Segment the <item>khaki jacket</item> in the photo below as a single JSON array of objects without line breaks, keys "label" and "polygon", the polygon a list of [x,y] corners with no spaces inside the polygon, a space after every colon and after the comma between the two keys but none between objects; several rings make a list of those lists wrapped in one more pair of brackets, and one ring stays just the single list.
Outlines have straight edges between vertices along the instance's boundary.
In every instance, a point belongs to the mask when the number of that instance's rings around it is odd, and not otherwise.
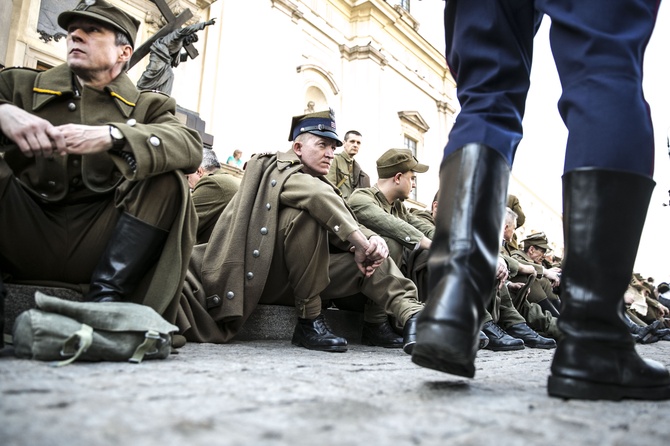
[{"label": "khaki jacket", "polygon": [[202,142],[197,132],[186,127],[175,116],[176,101],[163,93],[139,92],[124,72],[102,90],[85,87],[80,90],[73,84],[73,75],[68,66],[64,64],[43,72],[23,68],[6,69],[0,72],[0,104],[10,103],[45,119],[56,125],[71,123],[92,125],[113,124],[120,129],[127,141],[123,151],[132,154],[136,162],[136,170],[132,169],[124,158],[107,152],[81,156],[68,155],[49,158],[27,158],[0,133],[0,145],[6,162],[25,189],[45,201],[56,203],[91,197],[114,190],[123,180],[134,181],[173,171],[183,185],[180,199],[183,204],[181,212],[171,229],[157,265],[139,286],[131,300],[148,304],[171,321],[176,317],[178,299],[186,273],[187,263],[194,242],[197,220],[183,172],[194,172],[202,159]]},{"label": "khaki jacket", "polygon": [[363,171],[358,163],[345,152],[336,153],[329,172],[325,177],[339,189],[345,199],[349,197],[355,189],[370,187],[370,177]]},{"label": "khaki jacket", "polygon": [[293,151],[255,155],[249,160],[238,192],[223,212],[215,227],[208,244],[195,247],[198,254],[204,249],[203,259],[190,267],[200,269],[199,278],[205,293],[209,317],[217,321],[224,342],[231,339],[237,333],[256,307],[270,274],[286,274],[282,271],[274,272],[270,269],[277,233],[279,210],[283,207],[292,207],[305,210],[329,232],[331,243],[341,249],[348,249],[347,237],[358,228],[367,236],[374,234],[359,226],[353,213],[333,186],[323,177],[315,177],[301,172],[302,164]]}]

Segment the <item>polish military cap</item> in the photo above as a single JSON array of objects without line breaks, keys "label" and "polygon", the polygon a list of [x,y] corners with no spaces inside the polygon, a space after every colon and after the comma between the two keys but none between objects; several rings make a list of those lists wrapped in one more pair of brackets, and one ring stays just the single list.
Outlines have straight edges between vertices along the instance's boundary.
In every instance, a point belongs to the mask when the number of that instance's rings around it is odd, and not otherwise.
[{"label": "polish military cap", "polygon": [[548,243],[548,240],[544,232],[537,233],[531,234],[522,241],[525,249],[530,246],[534,246],[546,249],[547,251],[551,250],[551,249]]},{"label": "polish military cap", "polygon": [[82,0],[73,10],[65,11],[60,14],[57,19],[59,26],[66,30],[71,21],[77,18],[86,18],[95,20],[122,32],[128,37],[130,42],[133,47],[140,23],[138,20],[105,0]]},{"label": "polish military cap", "polygon": [[410,149],[390,149],[380,156],[376,162],[378,174],[379,178],[391,178],[397,173],[402,173],[412,171],[420,173],[424,173],[428,170],[429,166],[419,163],[412,153]]},{"label": "polish military cap", "polygon": [[291,130],[288,141],[294,141],[297,136],[303,133],[310,133],[335,140],[338,147],[343,145],[343,144],[336,132],[336,127],[333,109],[292,117]]}]

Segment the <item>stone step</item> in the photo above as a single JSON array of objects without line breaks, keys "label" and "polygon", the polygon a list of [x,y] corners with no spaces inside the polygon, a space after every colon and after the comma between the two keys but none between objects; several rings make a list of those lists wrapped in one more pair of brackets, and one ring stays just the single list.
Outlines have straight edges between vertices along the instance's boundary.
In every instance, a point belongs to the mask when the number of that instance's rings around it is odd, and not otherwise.
[{"label": "stone step", "polygon": [[[297,321],[296,311],[293,307],[277,305],[260,305],[247,321],[239,334],[235,337],[235,341],[268,340],[291,340],[294,328]],[[35,307],[34,293],[38,290],[49,295],[73,301],[81,300],[81,294],[69,289],[10,284],[5,284],[8,293],[5,303],[5,321],[4,330],[5,334],[11,334],[14,321],[21,312]],[[327,321],[334,333],[347,339],[350,344],[360,344],[361,329],[363,321],[362,313],[335,309],[326,309],[324,313]]]}]

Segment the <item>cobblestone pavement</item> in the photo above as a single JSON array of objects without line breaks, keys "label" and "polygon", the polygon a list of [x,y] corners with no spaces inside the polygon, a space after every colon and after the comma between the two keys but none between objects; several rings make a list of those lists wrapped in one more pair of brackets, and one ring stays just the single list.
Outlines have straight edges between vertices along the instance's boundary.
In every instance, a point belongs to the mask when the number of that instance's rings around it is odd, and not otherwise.
[{"label": "cobblestone pavement", "polygon": [[[166,360],[146,361],[138,365],[126,363],[79,363],[57,369],[44,362],[15,359],[8,348],[0,353],[0,445],[46,445],[388,445],[560,445],[643,445],[664,444],[668,439],[670,402],[602,402],[568,401],[547,397],[545,386],[553,351],[529,349],[507,353],[479,352],[476,377],[472,381],[415,366],[402,351],[355,345],[343,354],[315,352],[291,346],[287,341],[236,342],[226,345],[188,344]],[[670,341],[637,347],[644,355],[670,366]]]}]

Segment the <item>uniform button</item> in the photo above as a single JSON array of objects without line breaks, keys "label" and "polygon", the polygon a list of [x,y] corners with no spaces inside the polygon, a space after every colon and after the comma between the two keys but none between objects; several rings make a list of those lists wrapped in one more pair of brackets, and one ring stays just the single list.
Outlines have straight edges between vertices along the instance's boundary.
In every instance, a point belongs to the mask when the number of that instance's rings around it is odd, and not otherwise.
[{"label": "uniform button", "polygon": [[410,242],[411,240],[412,239],[408,236],[406,236],[405,239],[406,242]]},{"label": "uniform button", "polygon": [[334,233],[335,232],[339,232],[340,228],[339,225],[335,225],[333,228]]},{"label": "uniform button", "polygon": [[265,227],[263,227],[260,229],[260,233],[263,235],[267,235],[268,233],[268,229]]},{"label": "uniform button", "polygon": [[271,179],[271,186],[274,187],[276,186],[277,182],[277,181],[273,179],[272,181]]},{"label": "uniform button", "polygon": [[75,167],[80,165],[80,160],[78,159],[73,159],[72,161],[72,165],[75,166]]},{"label": "uniform button", "polygon": [[128,120],[127,120],[126,124],[132,127],[135,126],[137,122],[136,119],[132,118]]},{"label": "uniform button", "polygon": [[228,300],[233,299],[235,295],[234,292],[230,291],[226,293],[226,296]]},{"label": "uniform button", "polygon": [[212,299],[212,303],[216,305],[220,304],[221,302],[221,298],[218,296],[214,296]]},{"label": "uniform button", "polygon": [[77,108],[76,104],[73,102],[69,102],[67,106],[68,110],[72,112],[76,110]]},{"label": "uniform button", "polygon": [[254,275],[253,272],[248,272],[246,275],[247,279],[249,280],[253,279]]},{"label": "uniform button", "polygon": [[267,210],[271,210],[271,206],[272,207],[270,203],[267,203],[266,206]]},{"label": "uniform button", "polygon": [[259,250],[254,250],[252,254],[254,258],[255,257],[256,258],[260,256],[260,254]]},{"label": "uniform button", "polygon": [[159,146],[161,141],[160,140],[158,137],[154,136],[153,136],[149,138],[149,142],[152,146],[157,147]]},{"label": "uniform button", "polygon": [[48,185],[52,187],[55,187],[56,183],[55,181],[51,180],[49,182],[48,180]]}]

